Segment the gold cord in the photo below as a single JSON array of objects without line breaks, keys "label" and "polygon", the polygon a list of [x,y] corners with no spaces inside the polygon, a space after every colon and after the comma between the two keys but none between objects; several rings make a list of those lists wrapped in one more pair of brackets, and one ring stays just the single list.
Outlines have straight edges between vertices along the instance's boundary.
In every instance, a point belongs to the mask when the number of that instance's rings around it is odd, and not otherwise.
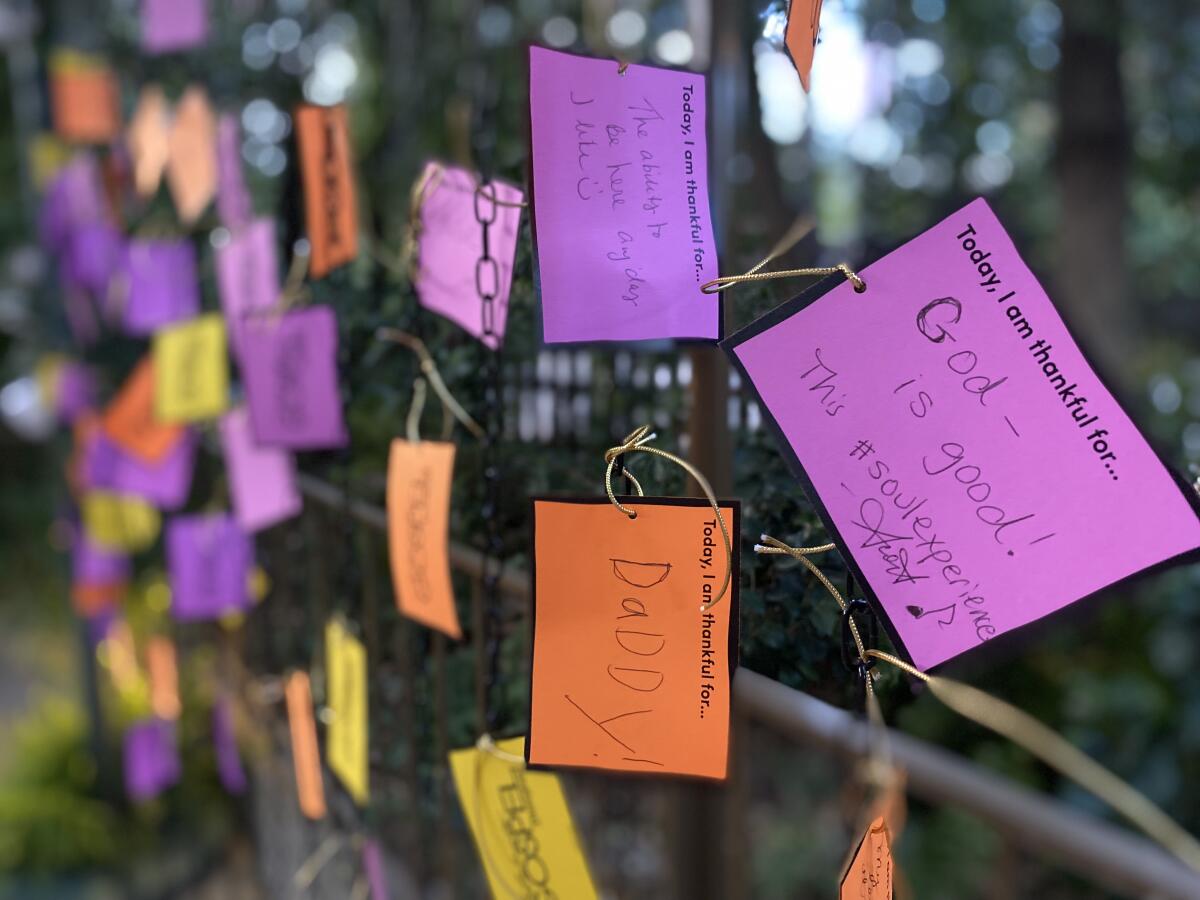
[{"label": "gold cord", "polygon": [[[1011,741],[1098,797],[1191,868],[1200,872],[1200,843],[1143,794],[1079,750],[1047,726],[1018,708],[969,685],[939,676],[930,675],[893,655],[871,648],[864,649],[852,619],[850,623],[863,661],[880,660],[927,684],[931,692],[949,709]],[[759,553],[788,555],[799,560],[815,573],[844,611],[847,604],[832,583],[817,570],[806,555],[834,548],[831,544],[813,548],[793,548],[765,535],[754,550]],[[867,679],[868,713],[875,695],[874,686]]]},{"label": "gold cord", "polygon": [[809,217],[799,216],[763,260],[741,275],[719,277],[706,283],[700,288],[704,294],[714,294],[738,284],[796,277],[826,276],[841,273],[854,285],[855,291],[860,293],[866,290],[866,282],[845,263],[829,267],[811,267],[765,272],[760,271],[767,265],[788,251],[812,230],[813,224]]},{"label": "gold cord", "polygon": [[[639,452],[651,454],[665,459],[681,467],[697,482],[714,510],[722,535],[727,555],[727,564],[722,585],[714,599],[700,606],[702,611],[708,611],[725,596],[732,579],[733,555],[731,538],[717,499],[708,481],[701,472],[683,458],[647,444],[657,436],[651,432],[649,425],[643,425],[627,436],[622,444],[606,451],[604,458],[606,463],[605,486],[607,497],[616,508],[631,519],[637,519],[637,512],[621,503],[616,497],[612,484],[612,475],[618,459],[629,453]],[[626,469],[626,474],[636,487],[639,496],[645,496],[640,484]]]},{"label": "gold cord", "polygon": [[427,392],[427,381],[421,377],[417,377],[413,384],[413,399],[406,420],[406,434],[408,442],[416,444],[420,442],[419,423],[425,405]]},{"label": "gold cord", "polygon": [[528,202],[522,201],[513,202],[499,199],[496,195],[496,191],[494,186],[490,181],[486,184],[477,181],[475,190],[475,194],[487,200],[497,207],[524,209],[528,207]]},{"label": "gold cord", "polygon": [[422,209],[425,199],[437,189],[441,182],[444,174],[444,167],[437,162],[426,166],[421,175],[413,185],[410,192],[409,222],[401,254],[402,262],[406,270],[411,284],[416,283],[419,266],[419,241],[422,229]]},{"label": "gold cord", "polygon": [[424,342],[419,338],[402,330],[386,327],[381,327],[376,330],[376,338],[396,343],[406,347],[418,356],[421,370],[445,407],[462,425],[476,437],[482,439],[485,432],[457,401],[446,386],[435,363]]}]

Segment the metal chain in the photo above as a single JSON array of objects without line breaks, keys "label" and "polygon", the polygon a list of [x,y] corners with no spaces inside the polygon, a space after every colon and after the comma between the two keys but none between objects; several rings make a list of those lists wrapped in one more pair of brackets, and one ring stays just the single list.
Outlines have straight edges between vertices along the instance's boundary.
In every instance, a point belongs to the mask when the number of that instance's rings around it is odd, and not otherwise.
[{"label": "metal chain", "polygon": [[481,229],[481,254],[476,263],[475,284],[481,307],[482,335],[488,350],[484,366],[484,435],[482,461],[484,496],[481,512],[483,518],[485,542],[482,573],[485,627],[485,648],[488,668],[485,698],[488,731],[494,730],[499,718],[499,708],[494,695],[498,680],[501,643],[501,601],[499,587],[503,549],[499,516],[500,488],[499,442],[501,434],[502,393],[499,340],[495,325],[500,273],[497,261],[491,254],[490,230],[497,217],[494,189],[489,181],[482,182],[474,197],[475,218]]}]

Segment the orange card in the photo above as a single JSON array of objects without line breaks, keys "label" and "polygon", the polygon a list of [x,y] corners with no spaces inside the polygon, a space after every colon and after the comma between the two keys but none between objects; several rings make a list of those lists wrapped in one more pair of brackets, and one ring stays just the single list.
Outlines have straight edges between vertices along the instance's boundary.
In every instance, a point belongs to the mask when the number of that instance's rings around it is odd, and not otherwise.
[{"label": "orange card", "polygon": [[325,816],[326,810],[310,684],[308,673],[296,671],[287,678],[285,692],[299,802],[302,813],[310,819],[320,819]]},{"label": "orange card", "polygon": [[638,515],[630,520],[603,497],[574,500],[534,499],[534,621],[530,729],[525,753],[531,766],[570,766],[724,779],[727,770],[731,680],[737,657],[739,504],[725,500],[720,507],[733,544],[732,576],[727,594],[706,612],[700,607],[718,594],[728,560],[715,512],[705,499],[649,498],[623,499]]},{"label": "orange card", "polygon": [[151,707],[155,717],[166,720],[178,720],[181,710],[181,705],[178,689],[178,675],[175,645],[169,638],[160,635],[149,638],[145,650],[147,671],[149,683]]},{"label": "orange card", "polygon": [[804,90],[808,92],[810,85],[810,76],[817,40],[822,0],[790,0],[785,39],[786,48],[799,74]]},{"label": "orange card", "polygon": [[125,581],[102,584],[74,584],[71,589],[71,596],[74,611],[82,617],[89,618],[116,607],[124,598],[127,588]]},{"label": "orange card", "polygon": [[320,279],[330,271],[354,259],[357,254],[357,214],[346,110],[344,106],[328,107],[301,105],[296,110],[294,118],[299,151],[305,201],[308,236],[311,246],[310,275]]},{"label": "orange card", "polygon": [[880,816],[873,821],[867,829],[842,879],[839,894],[840,900],[893,900],[893,861],[890,836],[884,817]]},{"label": "orange card", "polygon": [[50,62],[50,92],[55,132],[66,141],[80,143],[107,143],[117,138],[120,130],[119,90],[115,74],[103,60],[73,51],[58,51],[52,55]]},{"label": "orange card", "polygon": [[126,142],[132,162],[135,188],[138,194],[144,197],[152,196],[158,189],[169,155],[169,107],[165,96],[159,85],[146,85],[142,90],[126,135]]},{"label": "orange card", "polygon": [[172,450],[184,434],[184,427],[177,424],[169,424],[158,421],[154,412],[155,373],[152,359],[146,357],[137,365],[105,412],[103,418],[103,429],[111,440],[130,453],[150,463],[159,462]]},{"label": "orange card", "polygon": [[177,107],[175,119],[169,135],[169,155],[165,166],[168,185],[180,219],[189,224],[197,220],[215,196],[217,184],[216,117],[203,88],[191,85],[184,93]]},{"label": "orange card", "polygon": [[413,442],[397,439],[392,442],[388,463],[387,502],[390,563],[398,606],[402,614],[457,639],[461,639],[461,631],[453,594],[448,555],[448,529],[455,444],[430,441]]}]

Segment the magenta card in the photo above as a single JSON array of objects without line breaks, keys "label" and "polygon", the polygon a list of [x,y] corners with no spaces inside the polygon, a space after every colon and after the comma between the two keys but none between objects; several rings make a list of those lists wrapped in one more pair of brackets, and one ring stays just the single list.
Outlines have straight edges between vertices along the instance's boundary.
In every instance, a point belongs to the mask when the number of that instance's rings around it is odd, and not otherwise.
[{"label": "magenta card", "polygon": [[39,218],[39,234],[46,248],[62,250],[73,231],[82,225],[109,221],[108,204],[104,194],[99,164],[91,153],[79,153],[59,171],[46,190]]},{"label": "magenta card", "polygon": [[347,446],[349,439],[343,417],[337,366],[338,337],[336,316],[329,306],[313,306],[280,315],[265,313],[246,317],[243,321],[243,340],[246,351],[241,361],[243,379],[255,437],[260,444],[297,450],[329,449]]},{"label": "magenta card", "polygon": [[249,223],[253,215],[252,203],[244,178],[241,149],[241,132],[237,116],[231,113],[220,115],[218,122],[217,141],[218,181],[217,196],[217,206],[220,219],[227,228],[234,231]]},{"label": "magenta card", "polygon": [[990,207],[981,198],[860,272],[868,288],[861,294],[839,278],[826,280],[723,343],[754,389],[824,521],[896,639],[918,667],[929,668],[1054,612],[1126,577],[1200,548],[1200,521],[1191,495],[1169,470],[1096,375]]},{"label": "magenta card", "polygon": [[216,270],[220,299],[234,352],[240,359],[243,321],[248,314],[270,308],[279,300],[281,285],[274,222],[269,218],[259,218],[233,231],[230,240],[216,251]]},{"label": "magenta card", "polygon": [[[501,345],[504,335],[521,214],[522,191],[500,181],[478,191],[475,174],[460,168],[429,162],[422,177],[427,185],[421,207],[416,288],[421,304],[455,322],[494,350]],[[492,326],[493,336],[485,336],[480,289],[494,293]],[[478,202],[479,217],[489,222],[489,254],[495,261],[495,265],[482,264],[482,228],[476,212]],[[478,267],[480,284],[475,281]]]},{"label": "magenta card", "polygon": [[220,419],[220,434],[234,512],[239,525],[248,532],[256,532],[297,515],[301,511],[302,501],[295,482],[295,465],[291,453],[277,447],[262,446],[255,440],[247,409],[239,406]]},{"label": "magenta card", "polygon": [[248,608],[251,601],[248,582],[253,562],[252,540],[229,514],[204,514],[175,517],[166,526],[165,551],[172,594],[171,609],[173,616],[180,621],[210,620]]},{"label": "magenta card", "polygon": [[229,794],[238,795],[244,793],[247,785],[246,777],[239,754],[234,726],[231,701],[223,695],[217,698],[214,706],[212,727],[218,774],[222,785]]},{"label": "magenta card", "polygon": [[717,340],[721,330],[719,297],[701,293],[701,285],[719,275],[707,188],[706,83],[703,75],[630,64],[621,75],[617,61],[586,58],[535,47],[530,50],[530,90],[533,178],[533,218],[545,341],[549,343],[690,338]]},{"label": "magenta card", "polygon": [[159,54],[189,49],[205,43],[208,38],[208,19],[207,0],[142,0],[141,19],[141,46],[149,54]]},{"label": "magenta card", "polygon": [[149,463],[125,451],[107,437],[102,429],[97,429],[87,438],[83,458],[83,479],[90,488],[137,496],[160,509],[168,511],[180,508],[187,501],[191,487],[197,444],[196,436],[188,431],[158,463]]},{"label": "magenta card", "polygon": [[158,796],[161,792],[179,781],[181,770],[175,724],[169,721],[153,718],[133,723],[126,732],[124,740],[124,772],[126,791],[130,799],[136,802],[143,802]]},{"label": "magenta card", "polygon": [[132,335],[149,335],[163,326],[198,315],[200,305],[200,292],[195,248],[188,239],[156,241],[131,241],[126,247],[124,272],[125,286],[123,319],[125,330]]}]

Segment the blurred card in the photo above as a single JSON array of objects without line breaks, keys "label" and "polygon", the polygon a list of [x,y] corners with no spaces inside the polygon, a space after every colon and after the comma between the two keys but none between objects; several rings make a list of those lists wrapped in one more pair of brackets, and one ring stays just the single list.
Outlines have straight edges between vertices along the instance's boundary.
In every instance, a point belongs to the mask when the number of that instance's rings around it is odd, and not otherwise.
[{"label": "blurred card", "polygon": [[362,643],[347,631],[339,620],[334,619],[327,624],[325,633],[328,700],[330,718],[326,738],[327,757],[330,770],[337,775],[355,801],[364,807],[368,799],[368,725],[366,671],[366,651]]},{"label": "blurred card", "polygon": [[93,297],[104,301],[108,299],[113,280],[120,272],[127,244],[121,232],[105,219],[92,222],[80,223],[68,234],[61,270],[67,280],[87,292]]},{"label": "blurred card", "polygon": [[103,59],[70,50],[58,50],[51,54],[49,64],[50,96],[55,132],[67,142],[87,144],[105,144],[117,139],[120,131],[119,89],[115,73]]},{"label": "blurred card", "polygon": [[294,115],[304,193],[308,236],[311,245],[309,270],[312,277],[318,279],[358,256],[357,212],[346,108],[341,105],[333,107],[300,105]]},{"label": "blurred card", "polygon": [[[426,187],[420,205],[420,226],[417,252],[418,272],[415,286],[421,304],[456,323],[493,350],[498,349],[504,338],[516,249],[524,194],[517,188],[496,180],[477,194],[477,176],[463,169],[429,162],[422,177]],[[494,294],[491,336],[485,336],[480,288]],[[489,253],[496,265],[479,266],[482,250],[482,227],[476,216],[477,207],[481,218],[492,223],[489,227]],[[477,287],[477,267],[480,280]]]},{"label": "blurred card", "polygon": [[484,867],[488,884],[493,897],[555,897],[574,900],[599,900],[558,776],[551,773],[528,771],[521,762],[525,740],[519,737],[498,742],[494,752],[474,747],[451,752],[450,765],[461,808]]},{"label": "blurred card", "polygon": [[154,364],[151,357],[146,357],[137,365],[105,412],[102,421],[105,434],[121,448],[147,462],[158,463],[183,439],[186,430],[180,425],[161,422],[154,415],[154,397],[155,383]]},{"label": "blurred card", "polygon": [[124,769],[126,792],[133,802],[143,802],[153,799],[180,780],[181,769],[174,723],[157,719],[149,719],[132,724],[126,732],[124,742]]},{"label": "blurred card", "polygon": [[209,28],[208,19],[207,0],[141,0],[141,47],[147,54],[159,54],[189,49],[202,45],[207,41]]},{"label": "blurred card", "polygon": [[143,87],[127,132],[126,141],[132,163],[135,189],[143,198],[153,196],[159,188],[169,155],[170,115],[169,105],[161,87],[154,83]]},{"label": "blurred card", "polygon": [[894,641],[921,670],[937,665],[1152,566],[1180,559],[1200,547],[1200,506],[1194,493],[1173,475],[1090,366],[1043,289],[987,203],[980,198],[859,272],[867,285],[863,294],[841,278],[828,278],[723,343],[758,396],[797,474],[868,599],[889,626]]},{"label": "blurred card", "polygon": [[379,842],[371,837],[364,841],[362,852],[362,861],[370,892],[370,900],[390,900],[383,850]]},{"label": "blurred card", "polygon": [[289,451],[258,444],[252,430],[248,412],[245,407],[238,407],[223,417],[220,423],[220,434],[234,512],[240,526],[248,532],[260,531],[296,515],[302,510],[302,499],[295,484],[295,463]]},{"label": "blurred card", "polygon": [[139,497],[160,509],[168,511],[179,508],[186,502],[190,492],[196,451],[196,441],[193,435],[187,434],[158,462],[150,463],[126,451],[115,443],[100,429],[96,428],[84,441],[83,479],[88,487]]},{"label": "blurred card", "polygon": [[166,166],[167,183],[180,218],[186,225],[195,222],[212,202],[217,189],[216,118],[204,89],[193,85],[185,91],[177,106],[169,137],[169,154]]},{"label": "blurred card", "polygon": [[127,554],[107,549],[97,544],[81,529],[74,537],[72,548],[72,605],[77,614],[84,617],[92,617],[106,610],[112,609],[124,598],[131,575],[131,564]]},{"label": "blurred card", "polygon": [[260,444],[299,450],[338,448],[348,445],[349,438],[343,418],[337,364],[338,343],[337,322],[332,307],[313,306],[284,314],[265,313],[246,317],[243,321],[243,342],[251,349],[241,360],[242,375],[255,436]]},{"label": "blurred card", "polygon": [[87,537],[102,549],[131,553],[139,552],[150,547],[158,537],[161,525],[161,518],[159,512],[140,498],[97,490],[88,490],[81,500],[81,516]]},{"label": "blurred card", "polygon": [[297,671],[288,676],[285,687],[285,694],[299,804],[302,814],[313,820],[324,818],[326,810],[310,684],[307,673]]},{"label": "blurred card", "polygon": [[684,338],[717,339],[721,332],[719,297],[702,293],[701,285],[719,275],[708,198],[705,77],[699,74],[629,64],[622,75],[615,60],[593,59],[534,47],[529,51],[535,245],[539,270],[545,342],[549,343]]},{"label": "blurred card", "polygon": [[790,0],[785,37],[785,44],[789,55],[800,77],[804,90],[808,91],[810,87],[810,75],[817,42],[822,0]]},{"label": "blurred card", "polygon": [[720,527],[710,503],[700,499],[634,498],[622,501],[637,511],[636,519],[627,518],[604,497],[581,500],[534,499],[534,620],[530,730],[526,756],[531,765],[581,767],[722,779],[726,777],[729,735],[731,681],[737,652],[739,505],[726,501],[720,506],[735,550],[728,593],[709,610],[700,609],[718,593],[728,564]]},{"label": "blurred card", "polygon": [[227,243],[215,250],[216,270],[220,299],[235,356],[240,360],[243,355],[242,336],[246,316],[272,308],[280,298],[281,286],[274,220],[265,217],[251,221],[233,231]]},{"label": "blurred card", "polygon": [[215,418],[227,409],[229,400],[229,379],[225,325],[221,315],[212,313],[162,329],[155,334],[153,341],[155,384],[155,414],[159,420],[167,422],[195,422]]},{"label": "blurred card", "polygon": [[215,620],[228,613],[243,611],[251,605],[249,582],[253,560],[253,542],[230,515],[218,513],[175,517],[167,523],[165,551],[172,593],[171,613],[179,621]]},{"label": "blurred card", "polygon": [[216,755],[218,776],[225,790],[232,795],[241,795],[246,791],[247,781],[238,748],[233,713],[233,704],[227,696],[222,695],[217,697],[214,705],[212,722],[214,746]]},{"label": "blurred card", "polygon": [[237,116],[230,112],[219,116],[217,130],[218,186],[217,191],[217,204],[219,216],[225,227],[235,232],[250,222],[253,215],[253,208],[249,192],[245,183],[242,158],[242,144],[240,127]]},{"label": "blurred card", "polygon": [[387,498],[389,554],[394,588],[399,609],[406,616],[445,633],[457,640],[462,638],[452,587],[448,553],[448,532],[455,446],[450,443],[423,441],[417,443],[396,439],[391,444],[388,467]]},{"label": "blurred card", "polygon": [[124,288],[124,328],[130,335],[147,336],[164,326],[196,316],[200,308],[200,285],[195,248],[188,239],[130,241],[126,247],[123,270]]},{"label": "blurred card", "polygon": [[175,645],[168,637],[157,635],[148,639],[145,650],[147,675],[149,683],[151,709],[157,718],[170,721],[178,720],[181,712],[181,706],[178,685],[178,672]]}]

